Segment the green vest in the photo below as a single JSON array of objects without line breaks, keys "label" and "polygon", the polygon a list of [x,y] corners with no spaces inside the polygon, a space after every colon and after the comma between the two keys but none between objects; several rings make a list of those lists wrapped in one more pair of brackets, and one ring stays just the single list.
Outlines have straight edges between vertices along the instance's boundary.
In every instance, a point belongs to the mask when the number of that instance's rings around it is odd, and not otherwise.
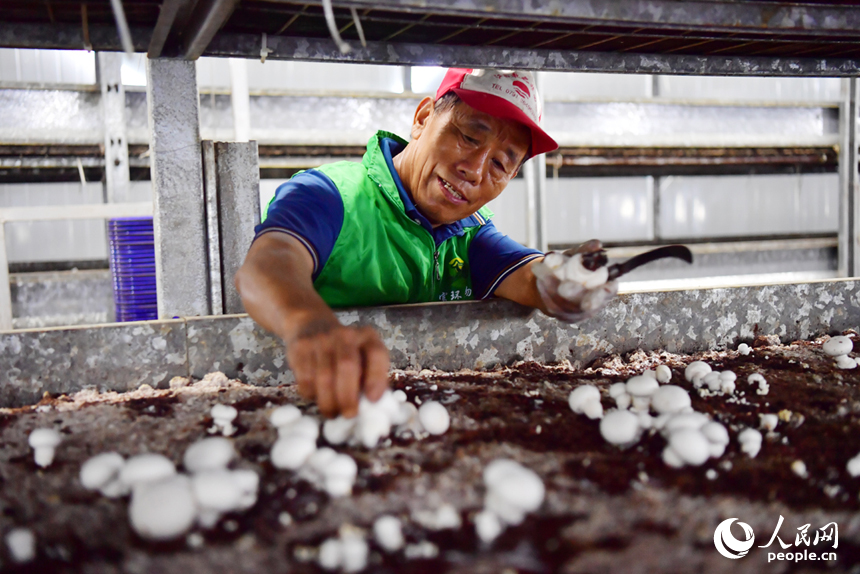
[{"label": "green vest", "polygon": [[[430,232],[406,215],[404,205],[380,147],[380,139],[388,137],[406,145],[405,140],[382,130],[370,138],[362,163],[338,162],[317,168],[331,179],[340,192],[344,208],[343,224],[330,256],[313,284],[325,301],[332,307],[371,306],[395,304],[473,299],[468,250],[471,241],[483,224],[464,225],[463,236],[454,235],[437,246]],[[477,219],[488,220],[493,215],[488,208],[482,208]]]}]

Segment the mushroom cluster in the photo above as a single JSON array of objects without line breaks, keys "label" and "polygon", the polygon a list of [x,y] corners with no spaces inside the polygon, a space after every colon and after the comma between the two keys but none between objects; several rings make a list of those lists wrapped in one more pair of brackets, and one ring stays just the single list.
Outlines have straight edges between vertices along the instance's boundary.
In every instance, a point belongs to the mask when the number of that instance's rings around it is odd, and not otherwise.
[{"label": "mushroom cluster", "polygon": [[483,542],[488,543],[495,539],[503,530],[506,525],[519,525],[528,513],[537,510],[544,501],[545,488],[539,476],[533,471],[510,459],[496,459],[483,470],[483,477],[486,489],[484,509],[474,517],[476,532]]},{"label": "mushroom cluster", "polygon": [[[609,443],[623,449],[637,444],[644,431],[659,432],[667,441],[662,457],[666,464],[673,467],[701,465],[709,459],[722,456],[729,441],[729,433],[725,426],[704,414],[693,410],[689,392],[680,386],[668,384],[660,385],[659,381],[671,381],[671,370],[659,368],[633,377],[626,382],[612,384],[607,391],[619,408],[602,414],[599,428],[602,437]],[[713,372],[710,366],[701,361],[695,361],[686,368],[685,377],[695,385],[711,384],[722,392],[734,393],[736,375],[729,371]],[[572,411],[596,418],[588,413],[589,406],[599,402],[600,395],[596,386],[584,385],[575,389],[568,398]],[[493,525],[490,519],[484,519],[483,526],[488,529]]]},{"label": "mushroom cluster", "polygon": [[736,383],[737,375],[731,371],[723,371],[721,372],[713,371],[710,365],[702,361],[693,361],[685,368],[685,376],[686,380],[692,383],[695,388],[700,389],[706,386],[710,392],[714,393],[733,394],[736,389]]},{"label": "mushroom cluster", "polygon": [[427,434],[440,435],[445,433],[450,425],[450,417],[443,404],[433,401],[424,402],[419,409],[413,404],[408,402],[406,394],[400,390],[392,391],[386,390],[377,402],[372,402],[365,397],[360,398],[358,416],[349,419],[342,417],[327,420],[323,426],[323,436],[332,446],[347,443],[354,445],[360,444],[369,449],[373,448],[383,439],[389,436],[393,427],[398,435],[410,435],[418,439]]},{"label": "mushroom cluster", "polygon": [[369,550],[363,531],[346,523],[340,528],[338,537],[328,539],[321,544],[318,551],[318,562],[321,567],[327,570],[340,570],[347,573],[360,572],[366,568]]},{"label": "mushroom cluster", "polygon": [[538,276],[551,273],[562,283],[558,286],[559,295],[568,296],[565,292],[570,289],[581,290],[582,288],[593,289],[602,285],[608,281],[608,267],[604,265],[593,271],[584,266],[582,260],[582,254],[576,254],[572,256],[567,256],[560,253],[549,253],[543,260],[535,266],[535,272]]},{"label": "mushroom cluster", "polygon": [[853,349],[853,343],[852,339],[846,336],[834,336],[823,343],[822,350],[828,355],[834,358],[836,366],[841,369],[853,369],[857,367],[857,360],[849,356]]},{"label": "mushroom cluster", "polygon": [[172,461],[158,453],[145,453],[126,459],[116,452],[101,453],[89,459],[82,465],[79,475],[81,483],[86,489],[99,491],[102,495],[113,498],[131,494],[129,517],[132,527],[141,537],[152,540],[172,540],[184,534],[196,524],[206,529],[214,527],[224,513],[247,510],[256,503],[260,477],[252,470],[227,468],[236,456],[232,442],[222,436],[203,439],[191,445],[184,454],[183,464],[188,474],[178,473]]}]

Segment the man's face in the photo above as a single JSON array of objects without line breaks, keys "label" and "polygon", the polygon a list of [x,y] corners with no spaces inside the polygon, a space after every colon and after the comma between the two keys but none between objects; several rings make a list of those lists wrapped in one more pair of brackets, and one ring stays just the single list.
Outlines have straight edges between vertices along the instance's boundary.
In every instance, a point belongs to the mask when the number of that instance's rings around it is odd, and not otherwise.
[{"label": "man's face", "polygon": [[412,133],[413,141],[396,159],[405,154],[395,165],[417,208],[434,226],[451,223],[469,216],[500,194],[515,175],[528,150],[531,136],[528,128],[511,120],[501,119],[476,110],[461,101],[443,111],[434,111],[432,99],[426,98],[419,106],[415,116]]}]

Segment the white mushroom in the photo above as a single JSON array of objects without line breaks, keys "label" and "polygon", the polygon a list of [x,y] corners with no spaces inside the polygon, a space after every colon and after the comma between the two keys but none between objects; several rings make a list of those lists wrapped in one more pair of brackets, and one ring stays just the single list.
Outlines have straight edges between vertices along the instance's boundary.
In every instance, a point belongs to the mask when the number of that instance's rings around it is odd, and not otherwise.
[{"label": "white mushroom", "polygon": [[847,355],[840,355],[835,357],[836,366],[841,369],[849,370],[857,367],[857,361]]},{"label": "white mushroom", "polygon": [[741,446],[741,450],[752,458],[755,458],[761,449],[762,441],[762,436],[759,431],[751,428],[747,428],[739,433],[738,440]]},{"label": "white mushroom", "polygon": [[589,419],[594,420],[602,418],[603,414],[603,408],[601,402],[597,401],[590,401],[584,405],[583,412]]},{"label": "white mushroom", "polygon": [[429,433],[433,435],[440,435],[445,433],[448,429],[450,425],[450,417],[446,408],[440,403],[433,401],[427,401],[421,405],[418,411],[419,420],[424,429]]},{"label": "white mushroom", "polygon": [[322,432],[323,436],[328,443],[334,445],[339,445],[345,443],[352,435],[358,421],[358,417],[349,418],[339,417],[326,420],[323,424]]},{"label": "white mushroom", "polygon": [[366,540],[352,528],[341,527],[339,538],[331,538],[327,540],[320,546],[318,554],[318,562],[325,570],[335,570],[339,568],[348,573],[359,572],[366,568],[369,551]]},{"label": "white mushroom", "polygon": [[209,437],[198,441],[189,446],[183,457],[183,465],[187,471],[193,473],[226,468],[234,458],[236,454],[233,444],[229,439],[222,437]]},{"label": "white mushroom", "polygon": [[566,257],[562,253],[554,252],[550,252],[543,259],[542,263],[547,266],[554,271],[562,267],[566,262]]},{"label": "white mushroom", "polygon": [[656,369],[656,377],[659,382],[664,384],[670,382],[672,375],[671,370],[668,366],[664,365],[659,365]]},{"label": "white mushroom", "polygon": [[614,399],[618,408],[624,410],[630,406],[631,402],[631,398],[627,391],[626,383],[620,382],[619,383],[615,383],[609,387],[608,392],[610,397]]},{"label": "white mushroom", "polygon": [[643,371],[642,376],[647,376],[656,380],[657,380],[657,376],[656,371],[652,369],[648,369],[648,370]]},{"label": "white mushroom", "polygon": [[337,538],[329,538],[322,543],[318,550],[318,563],[323,569],[331,571],[338,569],[341,565],[342,559],[342,549],[340,540]]},{"label": "white mushroom", "polygon": [[664,385],[657,390],[651,397],[651,406],[658,414],[674,413],[679,412],[691,407],[691,401],[689,393],[681,387],[673,385]]},{"label": "white mushroom", "polygon": [[238,509],[242,494],[240,487],[230,471],[222,469],[196,473],[191,479],[191,486],[193,495],[198,507],[198,523],[204,528],[212,528],[224,513]]},{"label": "white mushroom", "polygon": [[373,532],[376,542],[387,552],[395,552],[401,549],[404,545],[405,541],[402,532],[401,521],[396,517],[389,515],[385,515],[376,519],[373,525]]},{"label": "white mushroom", "polygon": [[460,515],[456,508],[448,502],[433,510],[421,510],[412,512],[412,519],[420,525],[429,530],[438,531],[448,529],[459,529],[462,524]]},{"label": "white mushroom", "polygon": [[15,563],[22,564],[30,562],[34,560],[36,556],[36,541],[35,536],[32,531],[26,528],[19,527],[11,530],[5,535],[5,542],[10,556]]},{"label": "white mushroom", "polygon": [[176,475],[159,481],[139,484],[133,491],[129,511],[129,517],[132,527],[138,535],[148,540],[164,541],[174,539],[186,533],[193,525],[197,515],[197,509],[192,492],[189,478],[183,475]]},{"label": "white mushroom", "polygon": [[707,415],[699,412],[691,411],[693,412],[681,412],[670,415],[660,426],[663,435],[667,437],[677,431],[687,429],[699,430],[710,421]]},{"label": "white mushroom", "polygon": [[316,441],[301,435],[282,437],[276,441],[271,450],[271,462],[277,468],[284,469],[295,470],[302,466],[305,462],[316,449]]},{"label": "white mushroom", "polygon": [[341,562],[343,571],[349,573],[361,572],[366,568],[369,551],[368,545],[364,537],[356,533],[341,530]]},{"label": "white mushroom", "polygon": [[846,355],[853,351],[853,341],[848,336],[835,336],[823,343],[822,348],[823,351],[830,356],[837,357],[841,355]]},{"label": "white mushroom", "polygon": [[327,464],[324,470],[324,487],[327,493],[333,497],[350,496],[357,474],[357,466],[353,458],[345,454],[337,454],[336,457]]},{"label": "white mushroom", "polygon": [[[675,431],[668,437],[668,444],[663,454],[664,462],[670,466],[677,467],[678,460],[687,465],[698,466],[704,463],[710,457],[710,445],[703,433],[698,430],[690,428],[686,428]],[[671,452],[667,456],[667,450]]]},{"label": "white mushroom", "polygon": [[277,428],[289,425],[301,418],[302,416],[300,409],[293,405],[283,405],[273,410],[269,415],[269,419],[272,425]]},{"label": "white mushroom", "polygon": [[319,436],[319,423],[316,418],[309,416],[303,416],[290,423],[278,427],[278,433],[279,439],[294,436],[300,436],[309,440],[316,441]]},{"label": "white mushroom", "polygon": [[750,354],[751,350],[750,346],[746,343],[742,343],[738,345],[737,350],[739,354],[746,356]]},{"label": "white mushroom", "polygon": [[55,429],[49,428],[40,428],[34,430],[29,434],[28,441],[29,445],[34,451],[34,455],[35,463],[40,467],[44,468],[48,466],[52,463],[57,445],[59,445],[62,439],[59,433]]},{"label": "white mushroom", "polygon": [[711,421],[702,426],[700,430],[703,435],[709,441],[709,453],[712,458],[717,458],[723,455],[725,449],[729,442],[729,436],[728,431],[725,426],[720,423],[715,421]]},{"label": "white mushroom", "polygon": [[627,392],[632,396],[632,406],[633,410],[647,411],[650,407],[650,397],[659,389],[659,384],[656,379],[649,377],[648,376],[635,376],[628,380],[626,384]]},{"label": "white mushroom", "polygon": [[119,479],[119,474],[125,463],[124,457],[115,452],[105,452],[90,458],[82,465],[79,475],[82,486],[89,490],[99,490],[105,497],[112,498],[121,496],[127,493],[126,488]]},{"label": "white mushroom", "polygon": [[239,413],[234,407],[221,404],[217,404],[212,407],[210,411],[215,427],[219,428],[224,436],[231,436],[236,430],[232,423]]},{"label": "white mushroom", "polygon": [[237,510],[245,510],[252,507],[256,504],[259,487],[260,477],[255,471],[248,469],[237,469],[230,472],[241,493]]},{"label": "white mushroom", "polygon": [[600,423],[600,432],[602,437],[608,442],[615,445],[623,447],[631,445],[638,440],[640,429],[638,416],[626,410],[609,411],[603,418]]},{"label": "white mushroom", "polygon": [[692,361],[685,369],[685,377],[687,381],[691,382],[697,387],[701,385],[697,383],[697,379],[706,375],[712,371],[712,368],[706,363],[702,361]]},{"label": "white mushroom", "polygon": [[722,380],[719,372],[712,371],[706,374],[701,380],[702,384],[707,386],[710,391],[714,392],[718,392],[721,390],[721,386]]},{"label": "white mushroom", "polygon": [[802,460],[796,460],[791,464],[791,469],[793,473],[802,478],[808,478],[808,470],[805,464]]},{"label": "white mushroom", "polygon": [[142,484],[163,480],[176,474],[176,470],[173,462],[161,454],[153,453],[146,453],[132,457],[126,461],[119,473],[119,480],[126,489],[131,489]]},{"label": "white mushroom", "polygon": [[398,402],[403,403],[407,402],[408,398],[406,394],[403,390],[397,389],[392,392],[392,395]]},{"label": "white mushroom", "polygon": [[774,414],[759,414],[760,423],[760,427],[768,431],[773,431],[777,427],[779,420],[778,415]]},{"label": "white mushroom", "polygon": [[[563,281],[568,281],[581,288],[593,289],[606,283],[608,279],[608,266],[602,266],[593,271],[586,268],[582,262],[582,254],[576,254],[568,259],[561,268],[555,271],[556,276]],[[560,290],[559,295],[565,296]]]},{"label": "white mushroom", "polygon": [[496,514],[488,510],[483,510],[474,515],[474,520],[476,532],[481,541],[488,544],[497,538],[502,532],[504,527],[499,518]]},{"label": "white mushroom", "polygon": [[847,462],[846,468],[849,474],[853,477],[860,476],[860,453]]},{"label": "white mushroom", "polygon": [[590,385],[582,385],[577,387],[569,394],[568,403],[573,412],[579,414],[583,413],[586,405],[591,402],[600,402],[600,393],[597,387]]},{"label": "white mushroom", "polygon": [[507,459],[497,459],[489,464],[484,470],[483,475],[487,491],[485,497],[485,507],[507,523],[513,525],[517,525],[521,523],[526,513],[534,511],[542,504],[545,492],[544,486],[539,476],[531,470],[522,466],[515,462]]},{"label": "white mushroom", "polygon": [[736,389],[735,379],[729,379],[721,377],[720,390],[725,394],[729,394],[729,395],[733,394]]},{"label": "white mushroom", "polygon": [[766,395],[769,391],[769,386],[763,376],[759,373],[754,373],[749,375],[747,380],[749,384],[753,385],[757,384],[758,386],[756,393],[760,395]]}]

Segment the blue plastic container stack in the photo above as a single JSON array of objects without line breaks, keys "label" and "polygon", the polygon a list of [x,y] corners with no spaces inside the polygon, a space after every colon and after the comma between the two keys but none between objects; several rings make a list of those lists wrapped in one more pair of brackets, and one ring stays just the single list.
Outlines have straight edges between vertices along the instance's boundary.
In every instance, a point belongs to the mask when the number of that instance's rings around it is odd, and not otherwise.
[{"label": "blue plastic container stack", "polygon": [[108,232],[110,251],[110,266],[112,275],[116,316],[117,321],[136,321],[157,319],[157,309],[153,223],[152,217],[127,217],[108,220]]}]

